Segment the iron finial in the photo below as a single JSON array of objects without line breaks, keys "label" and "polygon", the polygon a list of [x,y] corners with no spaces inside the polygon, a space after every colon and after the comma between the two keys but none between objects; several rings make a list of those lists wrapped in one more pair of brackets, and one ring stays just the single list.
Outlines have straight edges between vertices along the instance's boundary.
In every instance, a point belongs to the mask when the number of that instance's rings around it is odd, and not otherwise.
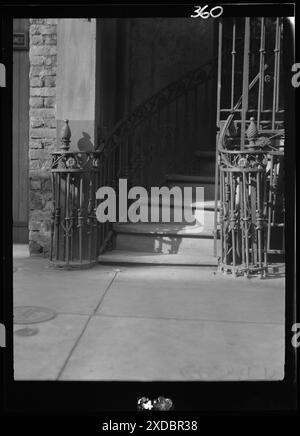
[{"label": "iron finial", "polygon": [[68,122],[69,124],[69,120],[65,118],[64,123],[65,123],[62,128],[61,131],[61,141],[62,145],[61,148],[66,151],[69,149],[70,145],[71,132]]},{"label": "iron finial", "polygon": [[246,132],[248,140],[249,140],[249,146],[251,147],[255,146],[255,141],[258,137],[258,130],[255,122],[255,118],[253,117],[250,118],[250,123]]}]

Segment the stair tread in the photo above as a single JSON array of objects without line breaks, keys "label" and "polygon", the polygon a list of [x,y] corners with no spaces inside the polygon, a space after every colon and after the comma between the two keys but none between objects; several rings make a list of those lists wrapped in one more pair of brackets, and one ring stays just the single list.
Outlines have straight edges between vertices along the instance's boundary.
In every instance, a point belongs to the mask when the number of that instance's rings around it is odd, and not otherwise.
[{"label": "stair tread", "polygon": [[112,250],[114,251],[104,253],[97,258],[100,263],[137,264],[149,264],[172,265],[180,265],[211,266],[217,266],[217,258],[213,257],[213,255],[198,256],[194,255],[178,254],[147,253],[147,252],[133,252],[122,250]]},{"label": "stair tread", "polygon": [[[208,200],[204,201],[204,210],[214,210],[215,208],[215,200]],[[218,210],[220,206],[220,202],[218,200],[217,205]]]},{"label": "stair tread", "polygon": [[114,226],[114,230],[118,233],[125,233],[150,235],[177,235],[182,236],[205,237],[213,237],[213,226],[205,227],[197,225],[192,225],[177,223],[115,223]]},{"label": "stair tread", "polygon": [[213,176],[195,176],[180,174],[170,174],[166,175],[166,181],[170,182],[174,182],[176,181],[178,182],[183,181],[181,182],[195,183],[214,184],[215,182],[215,177]]},{"label": "stair tread", "polygon": [[[203,206],[205,211],[209,211],[214,210],[215,206],[215,201],[213,200],[204,200],[203,202],[199,202],[193,201],[189,204],[195,209],[201,209]],[[151,200],[149,197],[148,201],[143,201],[143,199],[140,199],[140,204],[147,205],[148,205],[149,208],[151,205],[157,207],[157,206],[162,207],[162,204],[161,197],[159,197],[159,201],[155,200],[151,202]],[[178,207],[182,207],[182,203],[178,204],[177,203],[173,201],[173,197],[171,197],[170,206],[170,208]],[[219,208],[219,201],[217,207]]]}]

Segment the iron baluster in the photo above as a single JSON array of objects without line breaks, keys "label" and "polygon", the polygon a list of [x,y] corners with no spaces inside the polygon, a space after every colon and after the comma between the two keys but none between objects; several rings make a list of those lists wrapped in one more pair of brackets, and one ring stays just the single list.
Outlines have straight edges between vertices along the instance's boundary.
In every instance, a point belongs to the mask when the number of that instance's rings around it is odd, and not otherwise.
[{"label": "iron baluster", "polygon": [[273,165],[274,161],[274,157],[275,156],[271,155],[270,164],[269,187],[269,191],[268,206],[268,227],[267,250],[270,250],[271,231],[272,211],[272,200],[273,180],[273,172],[274,170]]},{"label": "iron baluster", "polygon": [[250,194],[251,216],[251,234],[252,256],[252,262],[256,267],[257,263],[257,241],[256,220],[256,212],[257,206],[256,208],[257,197],[256,176],[256,172],[249,172],[248,174],[249,178]]},{"label": "iron baluster", "polygon": [[278,87],[277,82],[279,78],[278,73],[278,59],[280,47],[279,49],[280,28],[279,23],[279,18],[277,18],[276,21],[276,32],[275,37],[274,58],[274,76],[273,91],[273,95],[272,116],[272,130],[276,129],[275,128],[276,111],[277,95]]},{"label": "iron baluster", "polygon": [[246,172],[243,172],[243,196],[244,208],[243,206],[244,211],[244,215],[243,220],[245,228],[245,247],[246,251],[245,255],[246,261],[246,269],[248,273],[249,267],[249,233],[248,235],[249,230],[248,225],[249,227],[248,207],[248,200],[247,202],[248,192],[247,181]]},{"label": "iron baluster", "polygon": [[273,175],[272,198],[272,214],[271,225],[273,226],[275,225],[275,221],[276,203],[276,193],[278,185],[278,180],[277,167],[278,165],[277,158],[275,155],[274,160],[274,171]]},{"label": "iron baluster", "polygon": [[236,20],[235,18],[233,22],[232,39],[232,49],[231,53],[232,57],[231,78],[231,110],[233,110],[234,106],[234,101],[235,81],[235,65],[236,45]]},{"label": "iron baluster", "polygon": [[258,102],[257,117],[257,125],[259,129],[260,127],[261,115],[261,111],[263,111],[264,103],[263,104],[264,82],[264,74],[265,52],[265,19],[263,16],[261,19],[261,26],[260,47],[260,59],[259,70],[260,74],[259,79]]},{"label": "iron baluster", "polygon": [[70,179],[70,212],[71,210],[70,217],[70,259],[72,263],[74,259],[74,248],[73,244],[74,236],[74,228],[75,220],[74,211],[75,191],[75,177],[72,175]]},{"label": "iron baluster", "polygon": [[79,232],[78,230],[78,235],[79,241],[78,239],[79,245],[79,262],[82,263],[83,259],[83,249],[82,245],[83,239],[83,219],[84,221],[83,212],[83,174],[80,174],[79,187],[79,200],[78,217],[77,222],[78,220],[78,226]]},{"label": "iron baluster", "polygon": [[246,267],[245,266],[245,227],[243,219],[244,215],[244,210],[243,191],[243,182],[242,175],[240,175],[239,178],[239,195],[240,213],[241,231],[241,235],[242,255],[242,268]]},{"label": "iron baluster", "polygon": [[56,201],[55,220],[55,224],[56,231],[55,233],[56,237],[55,252],[56,250],[55,260],[58,261],[59,259],[59,242],[60,224],[60,205],[61,185],[61,179],[59,174],[58,177],[57,190]]},{"label": "iron baluster", "polygon": [[[224,237],[223,233],[224,227],[223,204],[223,187],[224,183],[223,178],[223,172],[220,172],[220,205],[219,216],[220,236],[220,241],[221,247],[220,256],[220,260],[223,264],[224,261],[223,250],[223,245]],[[216,234],[218,230],[217,224],[219,223],[215,222],[215,226],[214,231],[215,231],[214,236],[214,244],[215,246],[214,251],[215,249],[214,255],[217,255],[216,239],[217,235]]]},{"label": "iron baluster", "polygon": [[250,45],[250,18],[246,16],[245,21],[245,25],[244,48],[243,71],[243,85],[242,104],[241,127],[241,150],[243,150],[245,145],[246,118],[248,107],[249,82],[249,67]]},{"label": "iron baluster", "polygon": [[92,200],[93,202],[92,195],[93,188],[92,183],[93,185],[92,174],[94,173],[91,173],[89,183],[88,201],[87,210],[87,223],[88,231],[87,229],[88,239],[88,254],[89,260],[91,263],[92,253],[92,246],[93,220],[92,211],[93,213],[93,209]]},{"label": "iron baluster", "polygon": [[260,186],[261,178],[261,173],[257,172],[256,176],[257,190],[257,199],[256,220],[256,228],[258,235],[258,265],[261,270],[262,267],[262,238],[263,222],[261,206],[261,190]]},{"label": "iron baluster", "polygon": [[97,210],[96,203],[96,191],[98,184],[98,176],[99,172],[94,170],[93,175],[93,222],[94,232],[93,243],[94,241],[93,248],[93,258],[96,258],[97,254],[97,247],[100,247],[99,242],[99,223],[97,222],[96,213],[96,208]]},{"label": "iron baluster", "polygon": [[67,266],[69,264],[70,240],[70,216],[69,205],[70,185],[70,173],[67,174],[66,185],[66,203],[65,222],[65,233],[66,239],[65,237],[66,249],[66,262]]},{"label": "iron baluster", "polygon": [[225,187],[224,185],[225,190],[224,194],[225,199],[224,206],[224,215],[226,228],[225,237],[225,263],[228,264],[229,260],[228,261],[229,250],[229,246],[228,242],[229,240],[229,236],[227,231],[229,224],[229,211],[230,191],[230,187],[228,178],[229,178],[228,172],[226,172],[225,175]]},{"label": "iron baluster", "polygon": [[[219,160],[218,146],[220,131],[220,120],[221,98],[221,83],[222,77],[221,73],[222,61],[222,51],[223,29],[223,24],[221,18],[219,22],[218,37],[218,62],[217,85],[217,114],[216,125],[217,129],[216,136],[216,149],[215,172],[215,183],[214,196],[215,200],[214,209],[214,242],[213,253],[216,258],[217,254],[217,224],[218,206],[218,202],[219,194],[221,198],[221,180],[219,189],[219,179],[221,176],[219,166]],[[223,225],[220,230],[222,235],[221,237],[224,244],[223,231]],[[221,257],[224,257],[222,252],[223,248],[223,244],[221,244]],[[222,207],[222,203],[220,201],[220,208]],[[222,263],[224,261],[221,259]]]},{"label": "iron baluster", "polygon": [[55,193],[55,174],[53,173],[51,173],[51,180],[52,196],[53,194],[52,201],[51,220],[51,230],[50,249],[50,261],[54,260],[53,259],[54,232],[55,226],[55,200],[56,202]]},{"label": "iron baluster", "polygon": [[277,68],[277,73],[278,75],[276,83],[277,88],[276,91],[276,112],[280,111],[279,110],[279,106],[280,90],[280,74],[281,54],[281,33],[282,35],[283,24],[281,23],[279,24],[278,39],[278,49]]},{"label": "iron baluster", "polygon": [[234,192],[233,175],[231,171],[230,171],[229,175],[230,179],[230,186],[229,184],[230,192],[230,225],[232,240],[232,258],[233,270],[233,274],[236,275],[236,243],[235,232],[236,222],[235,217],[234,196]]},{"label": "iron baluster", "polygon": [[[101,180],[100,183],[99,187],[105,186],[106,180],[107,163],[106,158],[104,153],[102,153],[101,165],[100,180]],[[104,223],[100,223],[100,231],[101,239],[100,246],[101,248],[104,242],[104,232],[105,228]]]}]

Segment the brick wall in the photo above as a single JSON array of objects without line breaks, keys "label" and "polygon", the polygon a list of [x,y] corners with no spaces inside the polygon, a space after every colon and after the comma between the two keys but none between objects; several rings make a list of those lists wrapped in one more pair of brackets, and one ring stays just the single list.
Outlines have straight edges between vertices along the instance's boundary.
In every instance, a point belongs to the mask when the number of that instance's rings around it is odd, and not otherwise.
[{"label": "brick wall", "polygon": [[30,189],[29,196],[29,249],[31,254],[48,254],[50,240],[51,192],[50,167],[50,152],[56,148],[56,78],[57,56],[57,19],[30,19],[30,103],[29,164]]}]

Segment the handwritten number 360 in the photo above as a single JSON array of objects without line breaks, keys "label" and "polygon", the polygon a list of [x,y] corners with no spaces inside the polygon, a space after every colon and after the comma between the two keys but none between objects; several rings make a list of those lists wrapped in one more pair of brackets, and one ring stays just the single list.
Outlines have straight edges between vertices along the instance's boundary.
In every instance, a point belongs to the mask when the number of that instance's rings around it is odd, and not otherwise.
[{"label": "handwritten number 360", "polygon": [[[207,9],[208,5],[206,5],[203,7],[199,6],[195,6],[195,8],[194,15],[191,15],[192,18],[196,18],[200,17],[201,18],[206,19],[210,17],[215,18],[217,18],[221,16],[223,12],[223,7],[221,6],[217,6],[213,7],[210,11],[204,11]],[[218,10],[219,10],[219,12],[215,11]]]}]

